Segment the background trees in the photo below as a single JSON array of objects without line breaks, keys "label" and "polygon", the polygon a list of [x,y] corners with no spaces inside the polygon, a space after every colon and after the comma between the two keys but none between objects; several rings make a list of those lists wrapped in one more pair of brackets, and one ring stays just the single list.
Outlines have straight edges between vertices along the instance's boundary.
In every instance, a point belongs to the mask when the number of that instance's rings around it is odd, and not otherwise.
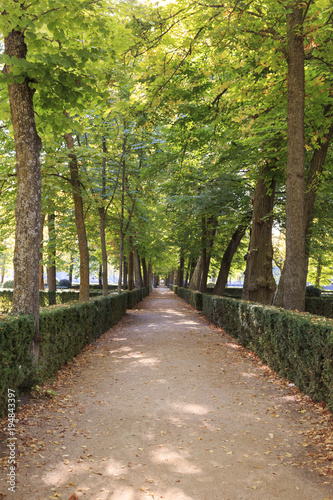
[{"label": "background trees", "polygon": [[[209,276],[219,277],[214,293],[223,293],[233,260],[246,274],[244,298],[270,304],[274,293],[272,232],[286,235],[286,266],[274,301],[284,307],[303,310],[307,268],[310,261],[311,274],[320,283],[330,246],[330,214],[325,214],[325,225],[319,226],[324,214],[318,207],[317,193],[327,201],[331,179],[332,93],[332,9],[328,1],[253,2],[249,5],[230,0],[221,4],[186,1],[158,5],[78,0],[66,6],[62,1],[19,3],[11,0],[0,19],[5,51],[1,57],[4,69],[1,79],[1,172],[2,254],[4,259],[12,233],[15,204],[17,212],[16,233],[15,298],[30,306],[17,305],[15,310],[37,313],[39,251],[45,267],[70,266],[75,259],[80,258],[81,300],[89,299],[89,271],[92,259],[101,264],[104,290],[107,294],[107,257],[121,269],[121,282],[132,285],[132,256],[137,265],[136,283],[151,281],[152,273],[173,275],[180,285],[186,283],[205,292]],[[51,230],[40,249],[40,222]],[[27,175],[33,175],[29,209],[20,203],[28,203]],[[27,266],[33,275],[25,278]]]}]

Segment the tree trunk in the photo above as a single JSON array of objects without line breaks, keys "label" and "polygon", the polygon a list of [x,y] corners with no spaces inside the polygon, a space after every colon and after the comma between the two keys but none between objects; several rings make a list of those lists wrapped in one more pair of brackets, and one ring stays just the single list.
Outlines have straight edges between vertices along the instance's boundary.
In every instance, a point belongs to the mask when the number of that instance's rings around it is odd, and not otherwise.
[{"label": "tree trunk", "polygon": [[304,73],[304,53],[303,36],[301,32],[302,17],[303,11],[301,4],[298,0],[291,3],[292,13],[287,15],[287,41],[288,63],[288,102],[287,106],[288,124],[287,165],[286,198],[286,245],[285,278],[283,305],[285,309],[296,309],[304,312],[305,304],[306,273],[305,268],[305,231],[304,218],[305,186],[304,182],[305,174],[304,109],[305,90]]},{"label": "tree trunk", "polygon": [[44,270],[42,262],[43,258],[43,232],[45,220],[45,214],[41,212],[41,216],[40,237],[40,241],[39,262],[39,288],[40,290],[44,290]]},{"label": "tree trunk", "polygon": [[55,223],[55,215],[56,214],[52,213],[48,215],[48,258],[47,275],[48,291],[56,291],[56,265],[55,261],[56,251],[56,246]]},{"label": "tree trunk", "polygon": [[130,249],[131,249],[128,255],[128,290],[133,290],[134,288],[134,265],[133,256],[132,241],[132,237],[130,237]]},{"label": "tree trunk", "polygon": [[202,255],[200,255],[196,265],[192,276],[188,287],[191,290],[199,290],[201,282],[202,270]]},{"label": "tree trunk", "polygon": [[[39,334],[39,259],[41,204],[41,182],[40,159],[41,142],[36,129],[33,101],[34,90],[30,86],[30,80],[26,77],[22,83],[15,82],[8,85],[8,90],[11,113],[11,118],[14,134],[16,157],[17,185],[17,193],[15,214],[16,220],[14,260],[14,280],[13,313],[34,314],[34,336],[30,346],[30,353],[35,364],[38,362],[40,335]],[[24,32],[13,30],[4,39],[6,55],[21,60],[27,59],[27,48],[24,38]],[[2,72],[11,74],[11,66],[6,64]],[[3,11],[2,15],[6,15]]]},{"label": "tree trunk", "polygon": [[135,280],[135,288],[142,288],[143,285],[141,271],[140,260],[138,252],[136,248],[134,248],[133,253],[134,264]]},{"label": "tree trunk", "polygon": [[322,258],[322,254],[319,254],[317,264],[316,277],[315,282],[315,286],[319,288],[320,286],[322,271],[322,264],[323,260]]},{"label": "tree trunk", "polygon": [[276,182],[272,180],[269,187],[266,178],[271,169],[268,164],[259,174],[255,191],[253,198],[253,208],[251,233],[249,249],[246,260],[246,278],[243,289],[242,295],[242,299],[271,305],[276,286],[272,270],[273,253],[272,238],[272,231],[273,217],[272,213],[274,205],[275,186]]},{"label": "tree trunk", "polygon": [[128,269],[127,260],[124,256],[123,261],[123,288],[124,290],[127,289],[128,285]]},{"label": "tree trunk", "polygon": [[73,277],[73,266],[74,268],[72,260],[73,259],[73,255],[71,253],[70,258],[71,262],[69,266],[69,270],[68,277],[69,280],[71,285],[72,285]]},{"label": "tree trunk", "polygon": [[[237,228],[232,237],[224,253],[222,260],[218,277],[217,281],[214,288],[213,295],[223,295],[225,291],[232,261],[234,255],[237,250],[242,239],[246,232],[247,224],[242,224]],[[250,217],[247,221],[250,222]]]},{"label": "tree trunk", "polygon": [[180,258],[179,266],[177,274],[177,284],[179,287],[183,287],[184,285],[184,257],[183,253],[181,253]]},{"label": "tree trunk", "polygon": [[[73,189],[73,193],[75,212],[75,220],[78,238],[80,259],[80,285],[79,300],[84,301],[89,301],[89,252],[84,218],[83,203],[81,192],[81,186],[79,178],[79,171],[77,161],[77,157],[75,153],[69,153],[70,162],[69,164],[71,180],[71,184]],[[63,135],[70,152],[74,147],[74,143],[72,134],[71,133]],[[64,115],[68,116],[66,111]]]},{"label": "tree trunk", "polygon": [[217,225],[217,217],[209,217],[208,220],[205,216],[203,219],[203,235],[202,240],[203,244],[202,257],[202,270],[200,286],[199,290],[203,293],[207,293],[207,280],[208,276],[211,257]]},{"label": "tree trunk", "polygon": [[151,261],[149,261],[148,268],[149,285],[149,287],[153,288],[153,270]]},{"label": "tree trunk", "polygon": [[[314,151],[311,161],[307,178],[305,192],[304,226],[305,236],[305,247],[306,263],[304,271],[305,273],[305,281],[306,283],[307,266],[311,237],[311,223],[313,211],[317,193],[319,187],[328,149],[333,136],[333,122],[328,131],[324,136],[319,148]],[[274,306],[279,307],[283,307],[284,283],[284,278],[285,274],[283,265],[280,279],[277,290],[274,297]],[[326,116],[330,112],[330,108],[328,106],[324,113]]]},{"label": "tree trunk", "polygon": [[141,261],[142,265],[143,275],[143,284],[145,287],[149,286],[149,279],[147,266],[145,257],[142,257]]},{"label": "tree trunk", "polygon": [[[125,159],[123,159],[122,166],[122,183],[121,206],[120,230],[120,244],[119,267],[119,271],[118,288],[117,290],[119,294],[121,291],[123,278],[122,274],[124,258],[124,241],[125,237],[124,230],[124,216],[125,194],[126,170],[126,166]],[[125,139],[123,145],[123,156],[125,153]]]},{"label": "tree trunk", "polygon": [[98,207],[99,217],[99,222],[100,235],[102,255],[102,280],[103,294],[104,296],[108,295],[108,267],[107,260],[106,237],[106,215],[104,207]]}]

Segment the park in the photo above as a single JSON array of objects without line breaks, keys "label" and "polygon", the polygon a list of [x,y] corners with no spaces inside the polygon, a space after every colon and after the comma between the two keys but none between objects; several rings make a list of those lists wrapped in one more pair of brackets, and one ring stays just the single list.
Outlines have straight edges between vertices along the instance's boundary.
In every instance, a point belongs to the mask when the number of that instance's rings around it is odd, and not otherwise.
[{"label": "park", "polygon": [[170,1],[53,0],[7,1],[0,15],[0,235],[0,463],[1,467],[0,498],[126,499],[165,498],[172,500],[333,498],[333,303],[332,134],[333,9],[330,0]]}]

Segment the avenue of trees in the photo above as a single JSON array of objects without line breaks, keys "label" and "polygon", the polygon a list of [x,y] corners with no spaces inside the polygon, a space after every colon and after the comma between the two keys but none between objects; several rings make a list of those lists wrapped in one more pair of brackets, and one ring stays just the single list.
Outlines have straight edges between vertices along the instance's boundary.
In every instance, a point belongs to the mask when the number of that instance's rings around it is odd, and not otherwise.
[{"label": "avenue of trees", "polygon": [[[330,0],[177,1],[157,3],[102,0],[52,0],[7,0],[0,17],[0,30],[2,47],[0,85],[0,174],[1,210],[0,267],[14,259],[14,313],[33,313],[36,319],[35,349],[38,343],[38,290],[43,287],[43,268],[47,268],[48,286],[55,288],[55,269],[73,269],[73,263],[78,262],[81,300],[89,300],[89,275],[92,265],[101,267],[103,293],[107,293],[107,260],[120,269],[119,287],[147,284],[152,271],[205,293],[209,276],[217,277],[214,293],[223,294],[230,272],[245,272],[243,299],[304,311],[306,284],[309,277],[318,287],[331,277],[332,233],[333,36],[333,8]],[[278,288],[273,275],[273,264],[282,272]]]}]

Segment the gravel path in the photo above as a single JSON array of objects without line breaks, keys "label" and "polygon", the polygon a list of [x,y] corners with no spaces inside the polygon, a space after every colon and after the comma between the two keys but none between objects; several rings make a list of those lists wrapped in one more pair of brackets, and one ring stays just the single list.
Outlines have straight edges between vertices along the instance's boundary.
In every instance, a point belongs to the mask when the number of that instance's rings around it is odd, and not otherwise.
[{"label": "gravel path", "polygon": [[202,317],[166,288],[159,288],[133,310],[127,312],[120,323],[83,351],[70,366],[61,371],[53,385],[58,395],[47,401],[41,399],[23,406],[19,413],[17,451],[18,464],[15,494],[7,491],[5,471],[1,477],[0,498],[36,500],[58,499],[125,500],[162,499],[169,500],[272,500],[333,500],[333,479],[319,474],[309,463],[309,443],[303,437],[318,422],[318,416],[303,399],[297,399],[297,391],[267,373],[266,369],[222,331],[207,324]]}]

